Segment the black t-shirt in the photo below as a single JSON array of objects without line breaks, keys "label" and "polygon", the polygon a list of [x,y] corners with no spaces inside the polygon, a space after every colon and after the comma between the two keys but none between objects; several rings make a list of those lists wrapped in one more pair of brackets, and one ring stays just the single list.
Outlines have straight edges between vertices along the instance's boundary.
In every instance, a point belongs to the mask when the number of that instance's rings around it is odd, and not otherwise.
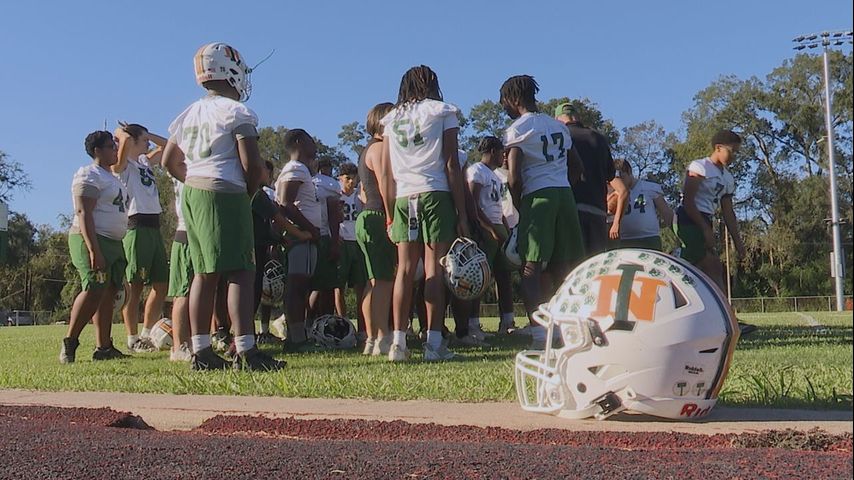
[{"label": "black t-shirt", "polygon": [[251,200],[252,213],[253,219],[254,240],[255,246],[268,246],[276,244],[277,240],[272,229],[271,221],[275,214],[278,207],[267,195],[261,188],[254,195]]},{"label": "black t-shirt", "polygon": [[580,157],[584,166],[584,180],[573,186],[573,192],[577,204],[584,204],[596,207],[604,212],[606,211],[607,184],[615,178],[615,169],[608,141],[604,135],[577,122],[572,122],[567,124],[571,134],[572,144]]}]

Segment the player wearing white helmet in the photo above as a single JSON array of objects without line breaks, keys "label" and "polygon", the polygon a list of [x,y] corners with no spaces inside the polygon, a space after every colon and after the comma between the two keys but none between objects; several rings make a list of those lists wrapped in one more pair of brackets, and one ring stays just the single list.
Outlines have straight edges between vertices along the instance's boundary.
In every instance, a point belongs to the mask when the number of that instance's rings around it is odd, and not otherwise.
[{"label": "player wearing white helmet", "polygon": [[235,335],[236,354],[233,367],[257,370],[274,370],[282,368],[285,364],[259,351],[255,344],[253,311],[254,253],[250,198],[259,188],[263,166],[258,149],[257,115],[240,102],[248,99],[251,89],[249,78],[250,70],[235,49],[223,43],[211,43],[200,48],[194,58],[196,81],[207,91],[207,95],[188,106],[169,126],[170,137],[163,155],[163,163],[173,176],[184,183],[182,206],[187,228],[189,249],[195,275],[190,291],[193,369],[203,370],[227,368],[226,361],[215,353],[211,347],[210,327],[217,285],[222,277],[228,281],[228,302]]},{"label": "player wearing white helmet", "polygon": [[[520,215],[518,246],[522,261],[522,295],[526,310],[533,325],[531,316],[539,305],[553,293],[553,284],[544,289],[544,285],[563,278],[573,263],[583,258],[584,252],[576,208],[567,174],[567,152],[572,143],[567,126],[547,115],[538,113],[535,95],[540,89],[532,76],[520,75],[506,80],[500,90],[500,101],[506,112],[515,121],[506,129],[504,146],[508,148],[509,184],[512,197]],[[532,328],[533,344],[541,344],[545,341],[546,331],[541,325]]]},{"label": "player wearing white helmet", "polygon": [[110,335],[115,297],[123,282],[127,264],[122,243],[127,227],[125,195],[121,184],[108,169],[117,162],[117,148],[113,135],[105,131],[96,131],[87,136],[85,142],[86,153],[93,159],[91,164],[78,169],[72,182],[72,195],[75,213],[68,237],[69,250],[72,261],[80,276],[82,289],[73,302],[67,334],[63,339],[59,359],[61,363],[74,363],[81,333],[86,324],[92,321],[95,327],[97,348],[93,355],[93,360],[105,360],[122,358],[127,356],[114,347]]},{"label": "player wearing white helmet", "polygon": [[[128,195],[128,231],[123,240],[128,266],[125,276],[129,285],[129,294],[123,312],[123,316],[128,335],[128,348],[136,352],[149,352],[157,350],[149,338],[149,331],[160,318],[167,290],[168,268],[165,248],[160,230],[160,215],[162,211],[157,184],[152,167],[159,167],[163,148],[166,144],[166,139],[150,132],[143,125],[122,123],[115,131],[115,136],[118,140],[118,162],[112,166],[112,171],[119,179]],[[137,335],[139,319],[139,302],[145,284],[152,288],[145,302],[142,331]],[[157,147],[150,150],[150,141]]]},{"label": "player wearing white helmet", "polygon": [[411,287],[418,259],[424,260],[428,331],[424,354],[426,360],[444,360],[454,356],[442,343],[442,328],[444,324],[445,292],[439,261],[447,252],[451,242],[458,236],[468,236],[469,230],[463,177],[458,160],[458,108],[443,102],[437,75],[427,66],[421,65],[408,70],[401,79],[398,100],[394,109],[383,118],[384,136],[382,161],[394,173],[380,178],[387,218],[391,220],[391,241],[398,243],[398,269],[394,287],[393,302],[394,327],[392,348],[388,358],[393,361],[403,361],[409,357],[405,339],[412,299]]}]

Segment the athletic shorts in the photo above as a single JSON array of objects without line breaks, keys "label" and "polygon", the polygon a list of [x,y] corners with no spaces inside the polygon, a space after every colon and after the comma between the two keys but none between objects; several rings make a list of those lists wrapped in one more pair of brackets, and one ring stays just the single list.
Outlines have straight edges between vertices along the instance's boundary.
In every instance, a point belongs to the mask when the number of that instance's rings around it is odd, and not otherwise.
[{"label": "athletic shorts", "polygon": [[317,247],[314,243],[308,242],[300,242],[289,245],[286,254],[286,270],[289,275],[301,275],[311,277],[313,276],[316,268],[318,255]]},{"label": "athletic shorts", "polygon": [[395,199],[394,218],[392,226],[391,239],[394,243],[406,242],[432,244],[441,243],[452,243],[456,238],[457,212],[450,192],[435,191]]},{"label": "athletic shorts", "polygon": [[128,283],[140,282],[146,285],[154,283],[164,283],[168,281],[169,275],[166,253],[161,233],[159,228],[136,226],[138,227],[128,230],[123,240],[123,244],[127,261],[126,276]]},{"label": "athletic shorts", "polygon": [[337,288],[353,287],[365,285],[367,279],[367,275],[364,256],[359,246],[356,241],[342,241],[340,252],[341,253],[338,264],[338,273]]},{"label": "athletic shorts", "polygon": [[[505,257],[502,244],[492,238],[488,232],[484,231],[481,235],[480,247],[486,255],[490,266],[494,270],[511,271],[515,270],[508,262]],[[493,228],[505,237],[509,236],[508,229],[502,224],[493,224]]]},{"label": "athletic shorts", "polygon": [[523,260],[529,262],[568,262],[573,263],[584,258],[584,249],[574,197],[570,188],[553,187],[541,189],[522,197],[518,235],[518,251]]},{"label": "athletic shorts", "polygon": [[322,235],[317,247],[317,257],[316,266],[311,284],[312,290],[321,291],[333,290],[337,286],[338,278],[338,260],[333,261],[330,257],[331,243],[331,237]]},{"label": "athletic shorts", "polygon": [[82,290],[87,291],[105,288],[111,285],[122,289],[127,263],[122,241],[110,239],[100,235],[95,236],[105,261],[105,271],[95,271],[91,269],[89,252],[82,234],[68,234],[69,250],[72,262],[80,275]]},{"label": "athletic shorts", "polygon": [[198,189],[185,185],[183,193],[183,211],[187,229],[189,248],[194,271],[198,274],[217,273],[245,270],[254,271],[254,245],[252,215],[249,198],[246,193],[225,193]]},{"label": "athletic shorts", "polygon": [[[687,261],[695,265],[699,263],[707,254],[717,255],[716,249],[708,249],[705,244],[705,239],[702,228],[694,224],[681,207],[677,211],[677,234],[683,245],[680,256]],[[708,227],[712,225],[711,217],[705,217]]]},{"label": "athletic shorts", "polygon": [[181,241],[177,238],[172,242],[169,270],[169,283],[167,292],[167,296],[174,298],[183,297],[188,297],[194,273],[189,250],[189,246],[187,241]]},{"label": "athletic shorts", "polygon": [[363,256],[365,263],[367,278],[374,280],[393,281],[395,276],[395,266],[397,257],[396,246],[389,240],[386,228],[386,217],[383,212],[371,210],[363,210],[356,219],[355,230],[357,242]]}]

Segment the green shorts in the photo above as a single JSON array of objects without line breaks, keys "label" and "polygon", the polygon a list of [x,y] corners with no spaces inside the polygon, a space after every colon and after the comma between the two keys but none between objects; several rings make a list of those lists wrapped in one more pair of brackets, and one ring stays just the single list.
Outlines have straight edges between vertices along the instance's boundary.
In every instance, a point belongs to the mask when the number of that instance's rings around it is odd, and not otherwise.
[{"label": "green shorts", "polygon": [[194,274],[188,244],[177,241],[173,241],[171,250],[169,283],[167,296],[174,298],[179,297],[188,297],[190,288]]},{"label": "green shorts", "polygon": [[244,270],[254,271],[254,245],[252,217],[249,196],[244,193],[228,193],[216,192],[185,186],[183,193],[183,211],[187,229],[189,249],[195,274],[217,273]]},{"label": "green shorts", "polygon": [[311,282],[312,290],[317,291],[325,291],[332,290],[337,287],[338,279],[338,261],[334,261],[330,259],[331,236],[321,236],[317,248],[317,262]]},{"label": "green shorts", "polygon": [[364,286],[367,280],[367,275],[364,256],[359,246],[356,241],[343,241],[340,249],[341,253],[338,265],[338,288]]},{"label": "green shorts", "polygon": [[584,256],[584,246],[574,198],[571,188],[554,187],[541,189],[522,197],[518,235],[518,250],[522,259],[528,262],[573,262],[581,260]]},{"label": "green shorts", "polygon": [[99,235],[95,236],[105,261],[105,269],[102,273],[91,269],[89,252],[82,234],[69,234],[68,239],[70,256],[73,264],[78,271],[84,291],[99,289],[112,285],[121,288],[124,281],[127,263],[123,246],[121,241],[112,239]]},{"label": "green shorts", "polygon": [[450,192],[435,191],[395,199],[394,218],[392,226],[391,239],[394,243],[409,242],[431,244],[453,242],[456,238],[457,212]]},{"label": "green shorts", "polygon": [[619,248],[637,248],[654,250],[658,251],[662,251],[662,242],[660,236],[651,236],[653,237],[648,237],[633,239],[619,239]]},{"label": "green shorts", "polygon": [[[507,261],[503,251],[503,245],[491,237],[488,232],[483,232],[480,247],[487,257],[489,264],[493,270],[511,271],[515,270]],[[493,224],[493,228],[505,236],[509,236],[509,232],[503,224]]]},{"label": "green shorts", "polygon": [[395,266],[397,257],[396,246],[389,240],[386,228],[386,217],[383,212],[371,210],[363,210],[356,219],[355,230],[357,243],[365,260],[367,278],[374,280],[393,281],[395,276]]},{"label": "green shorts", "polygon": [[123,240],[123,244],[127,260],[126,277],[129,283],[141,282],[147,285],[154,283],[166,283],[169,277],[166,254],[161,233],[159,228],[145,227],[138,227],[128,230]]}]

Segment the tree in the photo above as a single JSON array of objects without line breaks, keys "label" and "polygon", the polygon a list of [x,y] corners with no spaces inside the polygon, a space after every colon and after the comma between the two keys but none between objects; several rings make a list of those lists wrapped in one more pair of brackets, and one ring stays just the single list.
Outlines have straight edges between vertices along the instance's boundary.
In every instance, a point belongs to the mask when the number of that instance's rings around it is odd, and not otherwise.
[{"label": "tree", "polygon": [[19,190],[28,191],[31,186],[30,179],[19,162],[11,159],[4,152],[0,151],[0,202],[7,203],[12,199],[14,191]]},{"label": "tree", "polygon": [[674,157],[673,148],[678,142],[676,135],[665,131],[663,127],[653,120],[649,120],[633,126],[623,128],[619,141],[613,149],[613,157],[628,160],[633,168],[634,175],[639,179],[644,179],[661,184],[670,205],[674,205],[678,202],[680,186],[680,177],[677,170],[673,168]]},{"label": "tree", "polygon": [[364,125],[355,121],[350,123],[343,125],[337,136],[339,140],[339,147],[348,149],[355,154],[356,159],[360,157],[370,138]]},{"label": "tree", "polygon": [[[284,139],[285,135],[289,129],[283,126],[277,126],[275,127],[264,127],[259,130],[259,150],[263,160],[269,160],[273,163],[276,170],[280,170],[289,158],[284,149]],[[314,139],[317,145],[317,159],[326,158],[332,161],[333,170],[337,169],[341,164],[349,161],[347,155],[337,148],[328,146],[319,139],[315,137]]]}]

